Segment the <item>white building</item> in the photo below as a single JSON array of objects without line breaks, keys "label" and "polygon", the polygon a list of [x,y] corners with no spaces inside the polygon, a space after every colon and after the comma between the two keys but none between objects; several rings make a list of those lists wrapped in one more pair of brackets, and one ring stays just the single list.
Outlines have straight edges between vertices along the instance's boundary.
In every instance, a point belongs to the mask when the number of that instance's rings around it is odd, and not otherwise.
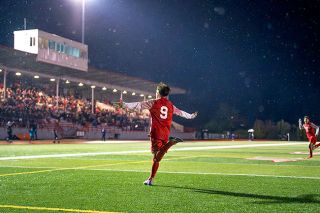
[{"label": "white building", "polygon": [[67,67],[84,71],[88,71],[88,45],[84,44],[52,34],[36,29],[29,30],[14,31],[14,49],[38,55],[37,56],[37,61],[39,61],[53,64]]}]

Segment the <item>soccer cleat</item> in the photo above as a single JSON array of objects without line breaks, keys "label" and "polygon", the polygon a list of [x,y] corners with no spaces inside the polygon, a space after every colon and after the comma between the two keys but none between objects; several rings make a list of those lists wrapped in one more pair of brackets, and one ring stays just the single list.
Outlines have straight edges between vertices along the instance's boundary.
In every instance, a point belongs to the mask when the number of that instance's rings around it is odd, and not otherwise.
[{"label": "soccer cleat", "polygon": [[152,180],[148,179],[146,181],[145,180],[143,184],[145,185],[152,186],[153,184]]},{"label": "soccer cleat", "polygon": [[183,142],[183,140],[177,137],[174,137],[170,136],[169,139],[170,142],[179,143],[179,142]]}]

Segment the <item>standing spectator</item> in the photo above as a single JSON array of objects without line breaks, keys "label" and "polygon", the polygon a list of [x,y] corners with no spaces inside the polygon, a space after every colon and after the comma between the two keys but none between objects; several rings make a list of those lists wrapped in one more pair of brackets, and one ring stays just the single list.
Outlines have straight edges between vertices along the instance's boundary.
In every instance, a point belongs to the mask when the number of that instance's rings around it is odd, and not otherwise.
[{"label": "standing spectator", "polygon": [[34,131],[31,127],[29,130],[29,142],[32,143],[30,142],[34,140]]},{"label": "standing spectator", "polygon": [[36,121],[34,121],[32,127],[33,132],[34,140],[38,140],[37,131],[37,126],[38,126]]},{"label": "standing spectator", "polygon": [[54,138],[53,143],[60,143],[60,140],[59,140],[57,128],[54,128],[53,132],[54,134]]},{"label": "standing spectator", "polygon": [[249,129],[248,131],[249,137],[249,141],[253,141],[254,139],[254,129]]},{"label": "standing spectator", "polygon": [[12,133],[13,132],[12,128],[14,124],[14,122],[9,121],[8,120],[7,124],[6,128],[7,126],[7,131],[8,137],[7,138],[7,142],[12,143],[13,136]]},{"label": "standing spectator", "polygon": [[102,140],[105,141],[106,139],[106,131],[105,127],[102,127],[101,132],[102,136]]}]

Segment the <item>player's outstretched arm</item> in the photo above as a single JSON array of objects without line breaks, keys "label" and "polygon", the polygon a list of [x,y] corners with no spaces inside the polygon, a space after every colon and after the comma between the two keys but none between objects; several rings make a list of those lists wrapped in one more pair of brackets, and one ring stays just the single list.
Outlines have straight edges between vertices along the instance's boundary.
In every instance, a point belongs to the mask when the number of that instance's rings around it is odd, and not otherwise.
[{"label": "player's outstretched arm", "polygon": [[129,103],[123,102],[122,104],[124,109],[125,108],[130,110],[139,111],[145,109],[150,109],[152,106],[154,102],[154,100],[147,100],[149,101],[137,102],[133,102]]},{"label": "player's outstretched arm", "polygon": [[174,114],[187,119],[193,119],[197,116],[198,112],[195,112],[191,114],[179,109],[178,108],[174,106],[174,110],[173,114]]},{"label": "player's outstretched arm", "polygon": [[299,129],[302,130],[303,128],[302,121],[300,117],[298,122],[299,126]]},{"label": "player's outstretched arm", "polygon": [[313,123],[311,123],[311,125],[316,131],[315,135],[318,136],[319,130],[319,126],[318,126]]}]

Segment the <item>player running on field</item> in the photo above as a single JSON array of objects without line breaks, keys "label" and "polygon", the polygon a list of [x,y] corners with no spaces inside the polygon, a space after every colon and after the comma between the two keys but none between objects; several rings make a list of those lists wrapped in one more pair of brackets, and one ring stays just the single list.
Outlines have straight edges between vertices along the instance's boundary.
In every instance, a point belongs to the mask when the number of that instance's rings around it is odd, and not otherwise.
[{"label": "player running on field", "polygon": [[317,140],[317,138],[319,131],[319,127],[313,123],[311,121],[310,123],[310,118],[308,116],[304,116],[304,124],[302,124],[302,120],[300,118],[299,121],[299,129],[301,130],[305,129],[306,133],[306,135],[310,143],[309,144],[309,154],[310,152],[309,158],[312,158],[313,156],[313,150],[319,147],[320,143],[316,144]]},{"label": "player running on field", "polygon": [[160,83],[157,87],[156,95],[156,99],[140,102],[126,103],[122,103],[123,107],[132,110],[139,111],[144,109],[148,109],[150,111],[151,121],[150,135],[151,147],[151,151],[153,154],[153,162],[150,176],[144,183],[144,185],[152,185],[159,166],[161,160],[170,147],[174,145],[179,142],[182,142],[182,140],[178,138],[172,137],[169,138],[172,119],[173,114],[183,117],[187,119],[192,119],[197,116],[197,112],[190,114],[179,109],[172,104],[167,98],[170,92],[170,87],[163,83]]}]

